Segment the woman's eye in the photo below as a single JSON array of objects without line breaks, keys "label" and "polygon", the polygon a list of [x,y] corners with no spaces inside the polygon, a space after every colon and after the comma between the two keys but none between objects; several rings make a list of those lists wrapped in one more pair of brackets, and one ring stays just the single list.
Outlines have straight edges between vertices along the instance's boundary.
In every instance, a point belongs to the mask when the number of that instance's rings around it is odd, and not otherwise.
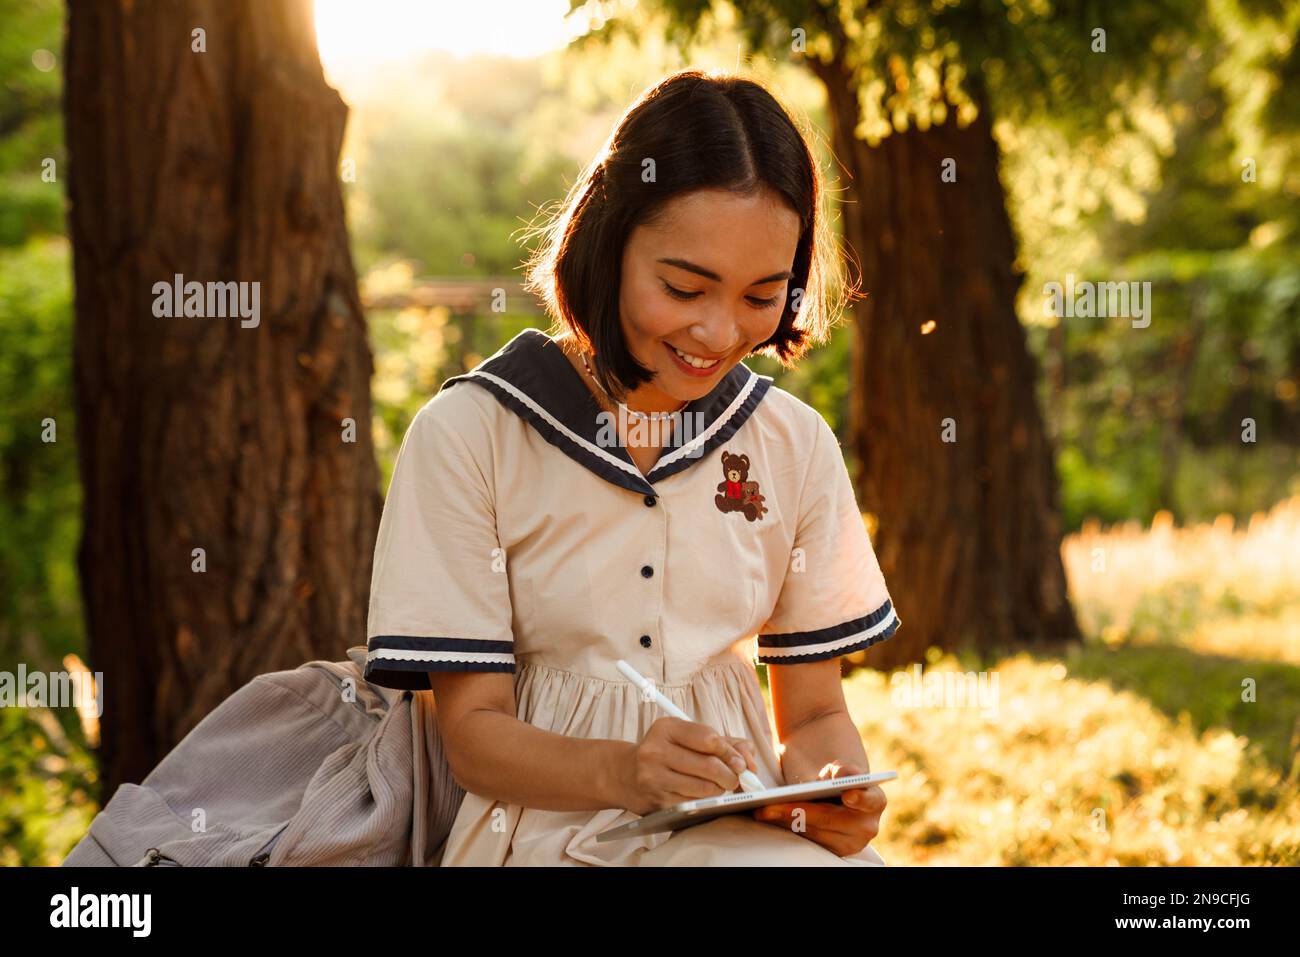
[{"label": "woman's eye", "polygon": [[[699,297],[702,292],[690,292],[678,289],[665,281],[661,280],[667,293],[677,299],[684,301],[690,301]],[[747,297],[748,301],[756,308],[766,309],[773,308],[779,303],[781,296],[776,296],[765,299],[753,297]]]},{"label": "woman's eye", "polygon": [[686,301],[692,300],[703,294],[699,292],[692,293],[682,290],[677,289],[665,281],[663,281],[664,288],[669,294],[675,298]]}]

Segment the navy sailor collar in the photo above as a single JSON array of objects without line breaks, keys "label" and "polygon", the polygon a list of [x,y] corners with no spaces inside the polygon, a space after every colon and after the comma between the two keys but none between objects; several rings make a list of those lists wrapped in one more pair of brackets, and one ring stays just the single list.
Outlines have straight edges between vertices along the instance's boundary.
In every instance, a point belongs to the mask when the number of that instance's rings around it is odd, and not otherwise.
[{"label": "navy sailor collar", "polygon": [[[440,389],[464,382],[474,382],[490,391],[502,404],[528,422],[543,438],[580,464],[607,481],[640,494],[658,496],[654,484],[691,466],[731,438],[754,412],[774,380],[754,372],[740,361],[706,395],[690,402],[672,426],[670,440],[648,475],[643,475],[621,442],[601,443],[602,411],[556,341],[541,330],[527,327],[471,371],[445,379]],[[612,435],[612,421],[603,430]]]}]

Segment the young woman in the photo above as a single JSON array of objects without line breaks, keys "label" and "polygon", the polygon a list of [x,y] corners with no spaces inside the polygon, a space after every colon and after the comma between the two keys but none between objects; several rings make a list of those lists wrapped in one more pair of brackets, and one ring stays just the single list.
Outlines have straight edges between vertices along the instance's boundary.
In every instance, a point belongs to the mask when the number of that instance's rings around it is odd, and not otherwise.
[{"label": "young woman", "polygon": [[[548,227],[528,277],[555,319],[556,337],[528,328],[469,373],[451,378],[415,416],[401,445],[374,553],[366,676],[381,685],[432,691],[451,773],[468,792],[443,851],[442,865],[884,864],[871,846],[886,800],[879,786],[847,792],[842,804],[810,803],[724,817],[680,831],[598,844],[596,834],[664,806],[734,790],[747,767],[768,787],[869,771],[867,757],[842,695],[838,657],[888,638],[900,625],[863,524],[836,437],[817,412],[741,362],[759,351],[789,365],[828,333],[833,305],[842,301],[817,167],[803,137],[776,99],[753,81],[687,71],[668,77],[638,98]],[[667,717],[616,669],[621,658],[647,677],[693,720]],[[769,718],[753,666],[767,664],[775,720]]]}]

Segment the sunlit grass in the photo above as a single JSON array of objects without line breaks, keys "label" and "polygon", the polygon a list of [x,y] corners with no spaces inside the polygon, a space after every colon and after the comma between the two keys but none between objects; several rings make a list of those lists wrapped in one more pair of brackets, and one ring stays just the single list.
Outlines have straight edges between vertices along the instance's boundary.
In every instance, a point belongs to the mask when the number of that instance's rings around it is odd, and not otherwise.
[{"label": "sunlit grass", "polygon": [[[1236,532],[1225,522],[1178,530],[1160,515],[1151,530],[1089,528],[1064,542],[1063,553],[1086,641],[1062,657],[1022,653],[995,662],[1000,703],[995,718],[968,707],[905,708],[894,705],[889,674],[863,669],[845,680],[846,698],[863,733],[873,770],[897,769],[900,779],[884,786],[890,801],[876,845],[889,863],[1004,865],[1243,865],[1300,863],[1300,766],[1296,765],[1300,709],[1300,500],[1290,500]],[[970,670],[952,657],[935,658],[925,670]],[[1254,681],[1254,700],[1242,700],[1245,679]]]},{"label": "sunlit grass", "polygon": [[1064,542],[1062,553],[1081,627],[1111,644],[1174,642],[1206,652],[1300,664],[1300,499],[1282,501],[1269,512],[1254,515],[1245,529],[1234,529],[1231,517],[1224,515],[1212,523],[1182,529],[1174,527],[1167,512],[1158,513],[1148,531],[1133,523],[1103,532],[1090,522]]},{"label": "sunlit grass", "polygon": [[[1067,664],[1018,655],[998,663],[1000,706],[996,719],[986,719],[970,708],[893,708],[887,675],[867,670],[846,679],[846,696],[865,737],[873,770],[899,770],[900,780],[884,786],[890,799],[877,847],[890,863],[989,865],[1226,865],[1300,862],[1300,808],[1294,782],[1287,783],[1280,772],[1248,754],[1249,739],[1220,728],[1197,734],[1188,718],[1172,719],[1135,692],[1113,690],[1104,680],[1074,678]],[[945,657],[929,667],[960,669],[955,660]]]}]

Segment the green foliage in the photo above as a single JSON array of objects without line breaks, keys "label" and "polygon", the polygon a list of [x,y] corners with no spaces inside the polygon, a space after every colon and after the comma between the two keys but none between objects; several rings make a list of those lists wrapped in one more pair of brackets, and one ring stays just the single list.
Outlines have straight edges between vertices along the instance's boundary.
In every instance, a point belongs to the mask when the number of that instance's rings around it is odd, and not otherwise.
[{"label": "green foliage", "polygon": [[[85,651],[75,559],[80,525],[72,367],[72,293],[70,248],[62,237],[65,165],[60,104],[63,5],[56,0],[0,0],[0,75],[5,79],[0,91],[0,326],[4,331],[4,347],[0,351],[0,670],[13,671],[20,660],[31,670],[62,670],[61,656]],[[58,864],[85,831],[95,812],[97,768],[75,715],[38,708],[0,707],[0,866]],[[43,441],[47,418],[54,421],[56,442]],[[45,160],[53,159],[54,179],[42,178]]]},{"label": "green foliage", "polygon": [[45,708],[0,707],[0,831],[0,866],[57,866],[85,834],[97,810],[98,773],[93,757],[81,742],[80,732],[69,735],[55,713]]},{"label": "green foliage", "polygon": [[[1031,342],[1064,387],[1045,380],[1039,384],[1056,429],[1067,528],[1076,528],[1086,515],[1109,521],[1148,517],[1159,508],[1170,508],[1181,521],[1205,520],[1222,511],[1242,517],[1296,491],[1300,418],[1296,371],[1300,364],[1300,243],[1292,198],[1284,181],[1268,185],[1244,175],[1226,93],[1212,78],[1232,54],[1219,46],[1193,51],[1177,83],[1180,96],[1165,109],[1171,138],[1130,217],[1097,207],[1086,219],[1091,229],[1059,237],[1063,201],[1050,211],[1029,191],[1041,181],[1033,167],[1046,164],[1066,179],[1072,164],[1097,166],[1108,157],[1089,153],[1071,160],[1037,155],[1025,140],[1010,150],[1007,179],[1024,237],[1029,276],[1022,292],[1022,315],[1030,326]],[[1136,329],[1128,319],[1064,318],[1053,332],[1042,325],[1043,282],[1065,280],[1067,272],[1081,280],[1151,282],[1150,326]],[[1254,421],[1255,442],[1242,441],[1246,420]],[[1134,143],[1132,157],[1152,158]]]},{"label": "green foliage", "polygon": [[504,313],[481,316],[452,317],[444,307],[424,308],[412,307],[400,311],[372,310],[368,316],[372,343],[377,359],[372,387],[374,442],[382,479],[382,488],[387,488],[400,444],[415,413],[435,395],[446,379],[466,371],[526,327],[536,324],[534,316]]},{"label": "green foliage", "polygon": [[[0,76],[6,79],[0,95],[0,246],[20,246],[29,235],[60,232],[62,228],[63,198],[61,179],[64,169],[61,114],[59,108],[62,4],[54,0],[0,0]],[[42,181],[42,162],[48,158],[55,161],[56,182]]]},{"label": "green foliage", "polygon": [[[1153,282],[1152,322],[1148,328],[1133,328],[1129,319],[1064,318],[1066,391],[1056,412],[1058,432],[1065,438],[1058,455],[1067,527],[1074,528],[1088,515],[1110,521],[1147,518],[1160,508],[1170,508],[1181,521],[1205,520],[1224,510],[1240,518],[1296,491],[1293,480],[1298,466],[1295,372],[1300,351],[1300,266],[1290,250],[1256,250],[1248,246],[1225,253],[1171,251],[1137,256],[1111,268],[1103,263],[1075,279]],[[1243,421],[1255,422],[1256,442],[1243,442]],[[1033,340],[1045,351],[1045,334],[1036,330]],[[1051,403],[1050,384],[1043,382],[1044,402]]]},{"label": "green foliage", "polygon": [[[64,239],[34,239],[18,250],[0,250],[0,324],[5,330],[5,348],[0,351],[0,523],[0,603],[7,611],[0,619],[0,661],[26,660],[31,668],[58,661],[67,651],[83,652],[80,599],[74,561],[80,526],[80,488],[77,475],[76,424],[73,408],[70,248]],[[47,418],[54,422],[56,442],[43,441]]]},{"label": "green foliage", "polygon": [[422,273],[444,276],[504,275],[515,270],[528,252],[514,237],[525,224],[532,196],[562,194],[562,175],[569,165],[555,152],[538,153],[536,144],[550,139],[527,120],[537,108],[542,85],[537,62],[482,58],[463,63],[447,55],[430,57],[401,77],[401,83],[432,92],[417,98],[388,97],[360,106],[360,129],[349,135],[357,154],[357,179],[350,213],[359,266],[364,270],[392,256],[411,259]]},{"label": "green foliage", "polygon": [[[885,4],[862,0],[827,3],[816,0],[761,0],[735,5],[738,31],[752,51],[784,59],[841,60],[854,72],[863,106],[862,131],[869,142],[910,126],[942,122],[949,109],[987,100],[995,104],[996,114],[1022,121],[1032,118],[1070,133],[1101,129],[1140,83],[1162,84],[1171,68],[1181,59],[1187,39],[1203,29],[1204,4],[1198,0],[1157,0],[1149,3],[1108,6],[1089,0],[945,0],[901,0]],[[722,5],[702,0],[657,0],[649,9],[664,18],[664,34],[679,46],[711,32]],[[595,35],[605,40],[632,28],[629,17],[615,18]],[[803,42],[803,53],[795,49],[796,38]]]}]

